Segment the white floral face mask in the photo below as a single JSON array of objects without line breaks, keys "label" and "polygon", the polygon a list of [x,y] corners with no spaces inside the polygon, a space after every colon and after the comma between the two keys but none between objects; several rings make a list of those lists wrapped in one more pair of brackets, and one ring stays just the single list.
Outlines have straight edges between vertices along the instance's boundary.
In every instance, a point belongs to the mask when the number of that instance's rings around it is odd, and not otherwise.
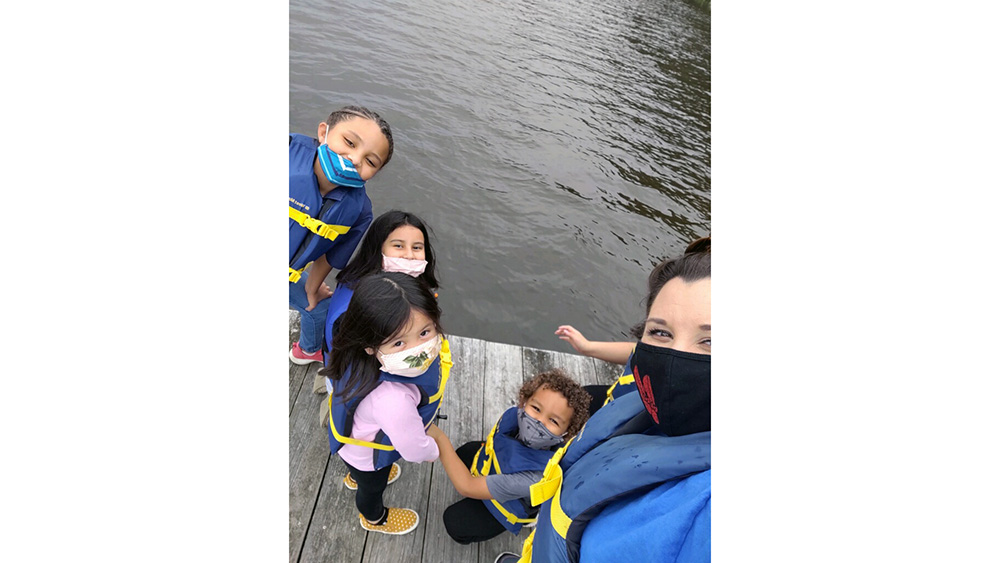
[{"label": "white floral face mask", "polygon": [[382,365],[381,370],[394,375],[408,377],[415,377],[424,374],[440,353],[441,336],[439,333],[436,337],[424,343],[409,349],[387,355],[377,352],[377,357]]}]

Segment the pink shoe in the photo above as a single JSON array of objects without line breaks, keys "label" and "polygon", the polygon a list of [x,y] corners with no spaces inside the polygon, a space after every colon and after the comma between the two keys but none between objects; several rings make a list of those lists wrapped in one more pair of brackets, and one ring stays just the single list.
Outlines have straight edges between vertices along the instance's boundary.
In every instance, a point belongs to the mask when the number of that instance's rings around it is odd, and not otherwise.
[{"label": "pink shoe", "polygon": [[298,342],[295,342],[292,347],[289,353],[289,357],[292,362],[298,365],[305,365],[311,362],[318,362],[322,364],[324,363],[323,354],[322,350],[317,350],[315,353],[309,354],[304,353],[300,347]]}]

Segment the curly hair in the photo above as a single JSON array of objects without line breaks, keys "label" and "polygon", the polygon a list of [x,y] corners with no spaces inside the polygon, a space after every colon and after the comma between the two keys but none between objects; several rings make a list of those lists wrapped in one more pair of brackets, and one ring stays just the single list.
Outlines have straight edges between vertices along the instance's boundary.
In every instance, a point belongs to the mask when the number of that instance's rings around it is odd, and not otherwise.
[{"label": "curly hair", "polygon": [[592,398],[578,383],[571,378],[561,369],[553,369],[537,374],[521,386],[519,393],[519,406],[523,407],[530,398],[539,389],[544,387],[561,394],[567,401],[569,407],[573,409],[573,414],[567,429],[567,439],[575,435],[582,427],[589,417],[589,406]]}]

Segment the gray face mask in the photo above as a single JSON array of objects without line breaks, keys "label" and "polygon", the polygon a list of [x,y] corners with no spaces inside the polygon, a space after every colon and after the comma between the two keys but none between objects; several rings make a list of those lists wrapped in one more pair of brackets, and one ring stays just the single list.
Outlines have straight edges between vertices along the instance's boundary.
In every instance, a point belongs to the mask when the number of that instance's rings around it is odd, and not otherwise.
[{"label": "gray face mask", "polygon": [[517,414],[519,434],[519,440],[527,446],[533,449],[546,449],[559,444],[563,443],[563,436],[555,435],[541,422],[527,415],[523,408],[518,408]]}]

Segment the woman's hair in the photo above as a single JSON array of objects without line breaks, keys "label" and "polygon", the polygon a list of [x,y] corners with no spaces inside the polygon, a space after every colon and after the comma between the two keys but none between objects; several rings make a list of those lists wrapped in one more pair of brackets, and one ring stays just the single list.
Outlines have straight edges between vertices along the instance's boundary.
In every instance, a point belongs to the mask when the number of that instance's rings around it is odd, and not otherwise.
[{"label": "woman's hair", "polygon": [[429,236],[429,229],[421,219],[412,213],[396,210],[391,210],[379,216],[372,222],[361,243],[359,250],[343,270],[338,273],[336,277],[337,282],[350,286],[354,285],[361,277],[381,271],[382,267],[382,246],[394,230],[402,226],[409,225],[418,229],[422,232],[424,239],[424,251],[427,265],[423,274],[418,277],[424,280],[430,288],[439,288],[435,273],[435,259]]},{"label": "woman's hair", "polygon": [[518,406],[523,407],[530,398],[537,390],[544,387],[561,394],[573,410],[573,414],[567,429],[567,439],[575,435],[587,420],[589,416],[589,409],[591,397],[582,387],[562,370],[558,369],[553,369],[538,374],[523,384],[519,392]]},{"label": "woman's hair", "polygon": [[376,349],[403,331],[410,320],[412,310],[420,311],[432,321],[439,334],[444,334],[439,320],[441,313],[436,299],[428,286],[423,282],[406,274],[393,272],[381,272],[363,278],[358,282],[349,305],[342,317],[340,327],[331,344],[330,363],[318,373],[337,381],[350,372],[341,399],[345,402],[356,397],[367,395],[379,384],[380,363],[374,354],[367,354],[366,348]]},{"label": "woman's hair", "polygon": [[326,122],[328,127],[332,127],[338,123],[355,117],[359,117],[372,120],[379,126],[380,130],[387,140],[388,144],[388,149],[386,157],[382,164],[382,168],[389,162],[393,154],[394,146],[392,133],[388,123],[373,111],[361,106],[346,106],[331,113]]},{"label": "woman's hair", "polygon": [[[711,279],[711,240],[709,235],[696,240],[690,243],[681,257],[670,260],[665,260],[654,267],[648,278],[648,294],[645,300],[647,317],[654,301],[665,284],[675,277],[679,277],[686,282],[691,283],[707,278]],[[645,319],[631,328],[632,337],[642,338]]]}]

